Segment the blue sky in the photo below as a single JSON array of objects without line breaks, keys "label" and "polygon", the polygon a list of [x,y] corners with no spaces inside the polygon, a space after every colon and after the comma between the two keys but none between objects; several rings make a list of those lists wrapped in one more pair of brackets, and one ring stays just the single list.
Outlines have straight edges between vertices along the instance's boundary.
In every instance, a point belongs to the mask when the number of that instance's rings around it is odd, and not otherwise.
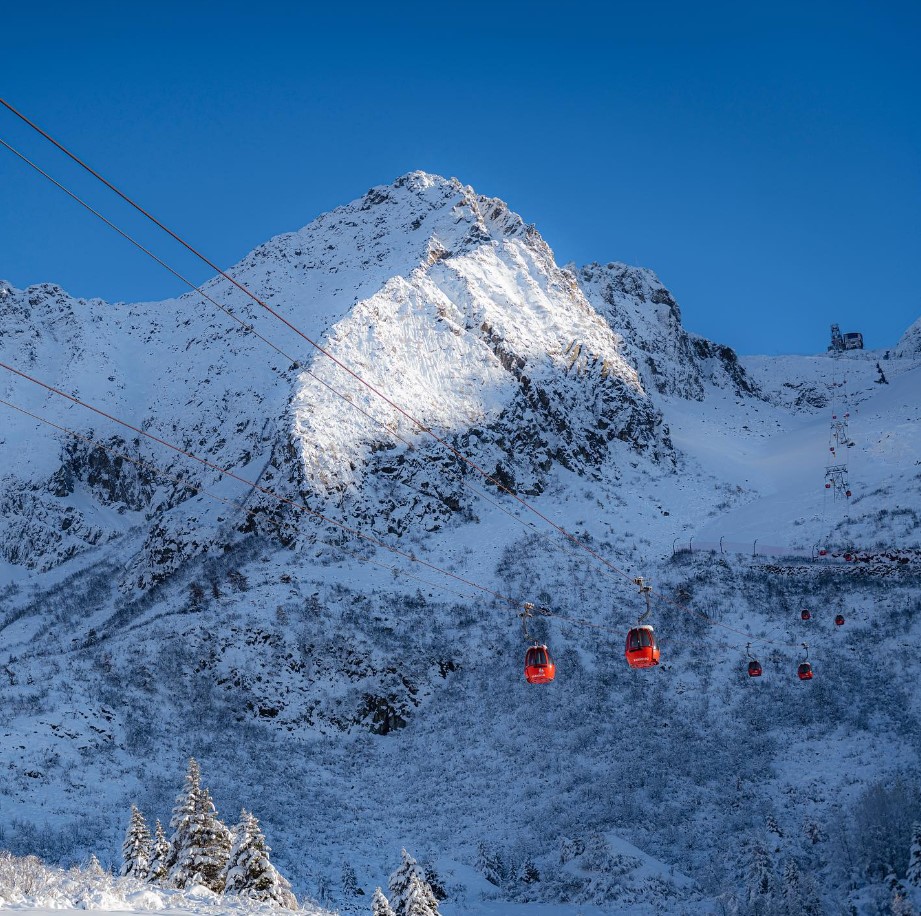
[{"label": "blue sky", "polygon": [[[106,3],[39,3],[4,11],[1,93],[222,264],[232,264],[255,246],[416,167],[461,179],[481,193],[502,198],[547,238],[560,263],[621,260],[653,268],[679,298],[687,328],[748,352],[815,352],[825,348],[830,322],[864,332],[869,346],[891,346],[921,311],[921,4],[916,3],[545,3],[526,3]],[[134,300],[162,298],[182,291],[174,281],[0,148],[0,276],[19,286],[54,280],[75,294]],[[22,149],[200,282],[209,275],[3,112],[0,136]]]}]

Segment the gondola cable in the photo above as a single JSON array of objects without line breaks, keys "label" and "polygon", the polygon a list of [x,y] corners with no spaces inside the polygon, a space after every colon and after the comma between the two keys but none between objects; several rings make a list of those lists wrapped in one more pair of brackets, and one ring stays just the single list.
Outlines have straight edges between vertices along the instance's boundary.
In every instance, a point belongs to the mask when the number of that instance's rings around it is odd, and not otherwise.
[{"label": "gondola cable", "polygon": [[[222,496],[202,486],[163,470],[153,463],[117,450],[106,444],[32,412],[0,397],[0,403],[39,422],[47,425],[89,445],[101,449],[111,456],[125,460],[156,475],[196,494],[201,494],[250,516],[258,516],[259,510],[249,508],[233,499]],[[364,562],[371,563],[389,571],[417,581],[429,587],[436,588],[466,600],[470,600],[474,596],[456,591],[445,584],[425,579],[403,569],[354,552],[340,545],[320,540],[320,544]]]},{"label": "gondola cable", "polygon": [[[635,578],[600,554],[492,476],[475,462],[365,379],[346,364],[298,328],[286,318],[151,214],[4,99],[0,98],[0,103],[127,203],[261,307],[291,330],[406,419],[449,451],[499,489],[506,493],[564,537],[609,569],[632,582]],[[787,645],[756,636],[717,620],[702,612],[684,605],[663,594],[656,593],[660,599],[683,611],[694,614],[714,625],[746,638],[775,645]],[[19,373],[4,364],[0,364],[12,371]],[[235,317],[245,327],[246,323]],[[463,577],[453,576],[464,582]]]}]

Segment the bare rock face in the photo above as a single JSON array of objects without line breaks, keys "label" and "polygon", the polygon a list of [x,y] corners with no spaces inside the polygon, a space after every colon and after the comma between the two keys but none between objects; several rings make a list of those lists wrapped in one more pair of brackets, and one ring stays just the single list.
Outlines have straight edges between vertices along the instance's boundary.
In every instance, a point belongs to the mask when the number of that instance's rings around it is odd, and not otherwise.
[{"label": "bare rock face", "polygon": [[908,358],[921,356],[921,317],[907,329],[894,350],[894,355],[898,357],[904,357]]},{"label": "bare rock face", "polygon": [[729,389],[739,395],[758,395],[757,386],[747,374],[731,348],[689,333],[682,327],[679,306],[671,294],[652,271],[615,262],[604,265],[593,263],[573,270],[591,303],[623,339],[624,349],[640,373],[646,386],[663,394],[699,401],[705,397],[706,385]]}]

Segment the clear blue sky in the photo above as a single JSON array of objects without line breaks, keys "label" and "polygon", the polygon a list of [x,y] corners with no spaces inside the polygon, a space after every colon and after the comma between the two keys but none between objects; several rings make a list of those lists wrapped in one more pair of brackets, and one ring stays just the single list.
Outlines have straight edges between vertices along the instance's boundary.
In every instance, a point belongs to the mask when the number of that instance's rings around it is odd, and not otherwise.
[{"label": "clear blue sky", "polygon": [[[221,263],[229,265],[272,235],[300,227],[318,215],[414,168],[457,177],[483,194],[502,197],[547,238],[560,263],[619,260],[651,267],[677,295],[688,328],[748,352],[812,352],[824,349],[831,321],[864,333],[869,346],[890,346],[921,312],[921,8],[918,2],[635,3],[431,3],[106,3],[7,4],[0,67],[2,93]],[[0,276],[19,286],[54,280],[75,294],[134,300],[162,298],[182,288],[0,148]],[[19,146],[201,281],[208,269],[184,258],[3,111],[0,136]]]}]

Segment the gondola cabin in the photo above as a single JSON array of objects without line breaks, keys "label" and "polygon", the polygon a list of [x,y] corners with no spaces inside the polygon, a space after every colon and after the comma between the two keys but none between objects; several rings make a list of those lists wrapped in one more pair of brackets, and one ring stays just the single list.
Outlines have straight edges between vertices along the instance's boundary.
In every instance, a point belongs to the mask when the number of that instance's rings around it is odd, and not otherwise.
[{"label": "gondola cabin", "polygon": [[813,678],[813,673],[811,665],[809,662],[803,662],[798,667],[798,676],[800,680],[808,680]]},{"label": "gondola cabin", "polygon": [[555,676],[555,665],[546,645],[535,645],[528,648],[526,653],[524,669],[527,682],[533,684],[542,684],[552,682]]},{"label": "gondola cabin", "polygon": [[801,612],[801,620],[805,621],[809,621],[811,618],[811,612],[807,609],[803,609]]},{"label": "gondola cabin", "polygon": [[751,660],[748,664],[748,673],[749,677],[758,677],[762,676],[762,667],[757,660]]},{"label": "gondola cabin", "polygon": [[841,614],[836,615],[834,622],[836,626],[843,626],[845,622],[845,617]]},{"label": "gondola cabin", "polygon": [[626,641],[625,656],[630,668],[650,668],[659,664],[660,652],[652,626],[645,625],[632,628],[628,633]]}]

